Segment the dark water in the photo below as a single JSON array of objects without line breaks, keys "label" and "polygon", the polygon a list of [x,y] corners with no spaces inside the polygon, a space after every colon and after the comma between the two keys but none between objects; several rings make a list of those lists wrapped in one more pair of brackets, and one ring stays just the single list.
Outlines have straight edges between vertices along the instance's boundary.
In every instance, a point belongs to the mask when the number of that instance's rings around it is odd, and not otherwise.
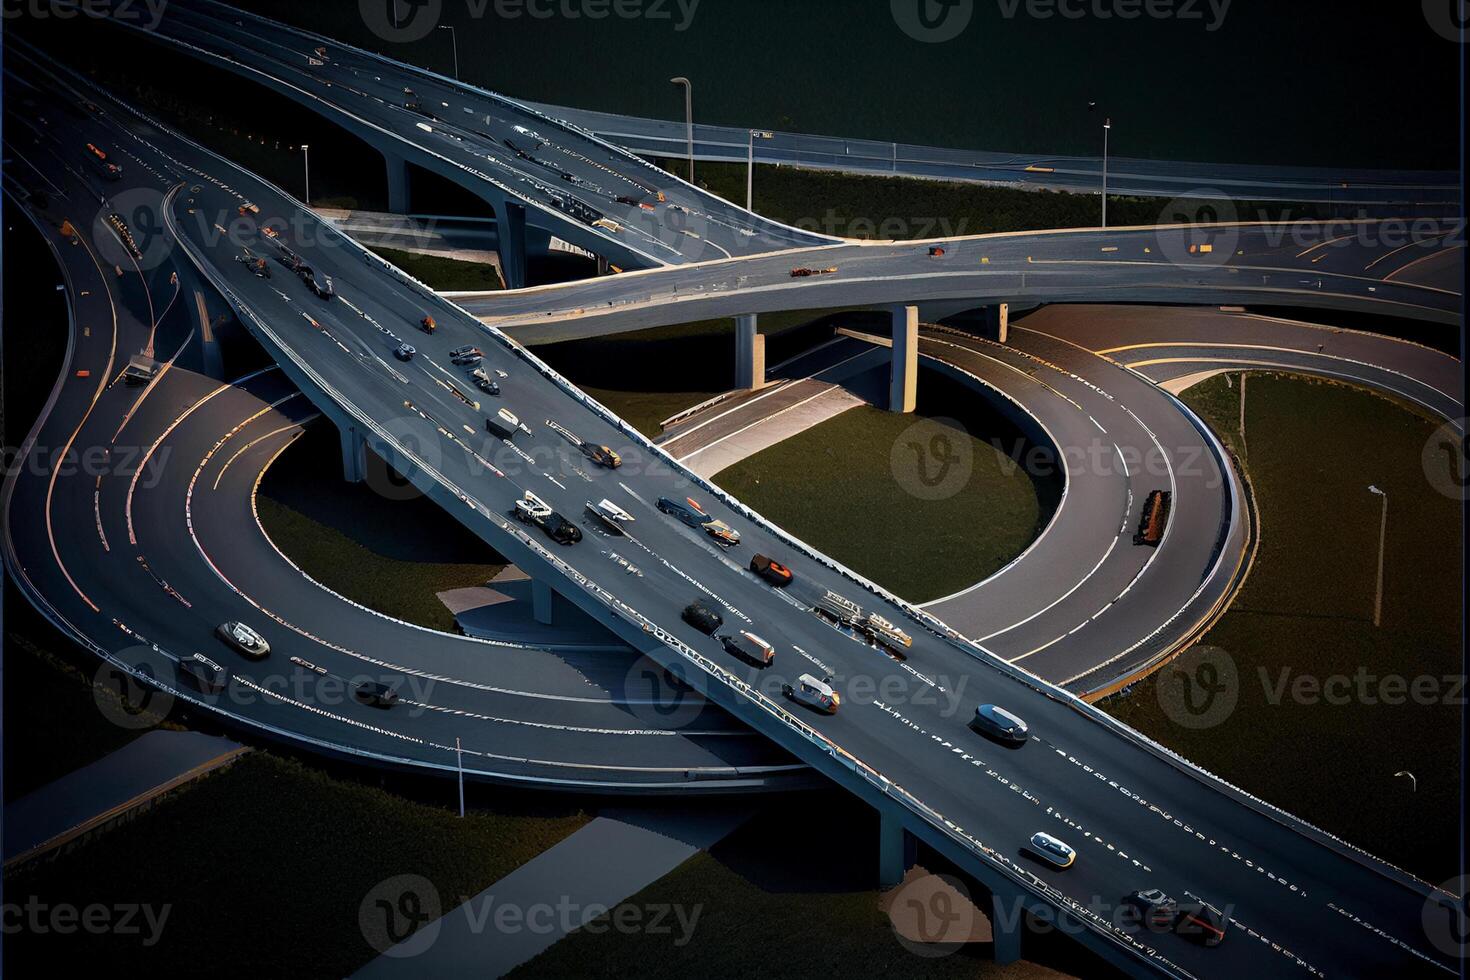
[{"label": "dark water", "polygon": [[[1145,0],[866,0],[561,0],[414,0],[440,8],[438,23],[455,25],[463,78],[519,97],[641,115],[682,118],[682,94],[667,78],[684,74],[695,82],[695,114],[700,121],[984,149],[1093,154],[1100,152],[1101,112],[1113,117],[1111,152],[1119,156],[1338,166],[1458,168],[1460,46],[1436,34],[1420,0],[1355,5],[1317,0],[1169,0],[1149,0],[1174,14],[1125,20],[1115,14]],[[359,2],[304,5],[282,0],[247,0],[251,8],[449,73],[452,35],[437,29],[410,43],[389,43],[368,31]],[[945,27],[969,22],[951,41],[927,44],[899,28],[897,9],[942,12],[941,2],[955,5]],[[1064,8],[1082,17],[1037,17],[1030,13]],[[363,0],[369,11],[385,10],[389,0]],[[406,0],[399,0],[402,24],[414,16]],[[617,17],[620,7],[643,15]]]}]

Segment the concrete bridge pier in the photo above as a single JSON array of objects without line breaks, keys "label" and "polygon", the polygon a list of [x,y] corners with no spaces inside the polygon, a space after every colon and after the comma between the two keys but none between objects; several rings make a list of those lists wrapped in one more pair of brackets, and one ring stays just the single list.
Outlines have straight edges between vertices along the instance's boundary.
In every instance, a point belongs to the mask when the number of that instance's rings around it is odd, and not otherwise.
[{"label": "concrete bridge pier", "polygon": [[367,455],[366,441],[356,427],[350,425],[344,426],[338,425],[344,479],[350,483],[361,483],[366,479]]},{"label": "concrete bridge pier", "polygon": [[401,155],[382,150],[385,162],[388,192],[388,211],[397,214],[407,214],[410,210],[410,179],[407,162]]},{"label": "concrete bridge pier", "polygon": [[918,307],[914,305],[896,305],[891,308],[892,322],[892,360],[890,380],[890,411],[901,413],[911,413],[915,411],[916,399],[918,339]]},{"label": "concrete bridge pier", "polygon": [[736,316],[736,357],[735,388],[752,389],[762,387],[765,383],[765,337],[758,332],[758,318],[755,313]]},{"label": "concrete bridge pier", "polygon": [[503,197],[496,208],[497,232],[502,273],[505,279],[506,289],[524,288],[527,284],[526,214],[524,206]]},{"label": "concrete bridge pier", "polygon": [[886,807],[879,807],[879,888],[891,888],[901,883],[906,873],[917,862],[917,839],[905,829],[897,811]]},{"label": "concrete bridge pier", "polygon": [[554,615],[555,593],[543,579],[533,578],[531,582],[532,588],[532,610],[535,621],[544,625],[552,625],[554,621]]},{"label": "concrete bridge pier", "polygon": [[1022,956],[1022,942],[1025,929],[1025,899],[1020,893],[1003,890],[992,891],[990,902],[989,915],[992,929],[994,962],[1003,965],[1019,961]]},{"label": "concrete bridge pier", "polygon": [[1002,302],[983,308],[983,324],[987,336],[994,339],[1003,344],[1008,341],[1008,320],[1009,304]]}]

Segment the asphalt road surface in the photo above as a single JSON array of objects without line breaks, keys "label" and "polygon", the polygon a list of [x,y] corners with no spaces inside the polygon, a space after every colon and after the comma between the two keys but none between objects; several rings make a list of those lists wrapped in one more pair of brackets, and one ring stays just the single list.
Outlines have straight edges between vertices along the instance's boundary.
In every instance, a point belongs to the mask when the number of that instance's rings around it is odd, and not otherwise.
[{"label": "asphalt road surface", "polygon": [[[164,202],[167,225],[202,276],[222,291],[255,335],[317,408],[357,428],[379,449],[411,462],[416,478],[463,523],[533,573],[548,578],[627,640],[818,769],[854,791],[879,794],[904,814],[906,825],[990,880],[1000,877],[1087,924],[1089,937],[1131,957],[1135,968],[1178,975],[1451,974],[1451,954],[1431,943],[1420,922],[1436,891],[1188,767],[1075,699],[1044,685],[826,561],[677,466],[509,341],[327,229],[275,188],[141,120],[131,120],[132,153],[164,155],[192,176],[173,186]],[[1150,885],[1226,907],[1235,929],[1225,945],[1207,950],[1178,936],[1131,935],[1109,915],[1123,893]],[[333,729],[332,741],[383,756],[452,748],[418,742],[396,728],[403,704],[370,726],[349,715],[261,692],[283,723]],[[571,517],[589,497],[609,496],[636,517],[627,536],[611,537],[586,521],[582,543],[563,547],[508,517],[513,501],[528,488]],[[903,662],[813,615],[809,606],[829,588],[856,598],[913,635]],[[736,659],[678,617],[696,596],[721,612],[728,628],[752,628],[778,641],[777,662],[764,671]],[[964,726],[981,698],[1003,704],[1031,722],[1031,740],[1020,749],[1002,749]],[[489,368],[505,372],[502,400],[477,408],[463,369],[448,364],[448,349],[473,342],[486,349]],[[731,550],[654,509],[657,496],[692,497],[743,536]],[[805,672],[830,675],[844,700],[836,715],[818,716],[783,699],[779,684]],[[1042,828],[1071,842],[1080,856],[1069,870],[1056,870],[1024,855],[1025,838]],[[275,258],[280,239],[336,284],[335,299],[317,297]],[[796,572],[792,588],[776,591],[744,570],[746,555],[775,554]],[[594,469],[560,432],[619,449],[624,465],[614,472]],[[485,435],[486,409],[509,406],[526,425],[510,442]],[[1380,300],[1420,307],[1420,288],[1379,280]],[[1336,293],[1361,302],[1360,276],[1320,274]],[[268,257],[269,279],[236,260],[246,247]],[[426,311],[437,316],[440,331],[428,341],[413,326]],[[420,355],[404,363],[391,354],[404,339],[417,342]],[[922,280],[893,267],[881,275],[921,291]],[[636,280],[630,275],[596,282],[587,292]],[[882,261],[876,247],[847,265]],[[95,527],[70,527],[73,538],[95,534]],[[1449,299],[1431,308],[1448,317]]]}]

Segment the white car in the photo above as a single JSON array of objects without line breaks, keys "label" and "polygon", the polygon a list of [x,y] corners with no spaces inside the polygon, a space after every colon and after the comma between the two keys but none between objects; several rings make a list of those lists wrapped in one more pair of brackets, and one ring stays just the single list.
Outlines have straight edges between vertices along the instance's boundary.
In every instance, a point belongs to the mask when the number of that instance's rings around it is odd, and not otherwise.
[{"label": "white car", "polygon": [[542,498],[530,491],[526,491],[524,496],[515,502],[515,513],[518,519],[528,523],[543,521],[553,513],[553,509]]},{"label": "white car", "polygon": [[618,535],[626,534],[622,525],[636,520],[631,514],[608,499],[605,498],[596,504],[586,502],[586,508],[589,513],[598,518],[611,533]]},{"label": "white car", "polygon": [[1029,848],[1036,856],[1060,869],[1069,868],[1076,860],[1076,851],[1058,838],[1043,832],[1038,832],[1030,839]]},{"label": "white car", "polygon": [[835,714],[840,704],[840,696],[827,682],[820,680],[809,674],[802,674],[795,685],[783,685],[783,694],[790,699],[827,714]]}]

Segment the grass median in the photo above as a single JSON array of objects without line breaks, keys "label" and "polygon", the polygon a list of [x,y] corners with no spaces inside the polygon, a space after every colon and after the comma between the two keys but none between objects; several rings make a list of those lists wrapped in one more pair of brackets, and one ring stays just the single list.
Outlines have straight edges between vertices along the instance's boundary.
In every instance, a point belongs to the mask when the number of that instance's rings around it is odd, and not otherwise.
[{"label": "grass median", "polygon": [[[754,203],[757,213],[792,226],[827,235],[874,240],[911,240],[1036,230],[1096,227],[1100,217],[1098,195],[907,177],[863,175],[788,166],[758,165],[754,177]],[[1199,221],[1220,213],[1220,202],[1182,198],[1169,199],[1108,195],[1109,223],[1118,227],[1177,221],[1180,214]],[[716,195],[744,206],[747,170],[744,164],[700,163],[699,183]],[[1306,219],[1319,216],[1317,206],[1299,203],[1238,201],[1229,203],[1240,220]],[[676,159],[658,159],[656,164],[673,173],[682,173],[686,164]]]},{"label": "grass median", "polygon": [[385,247],[372,247],[376,254],[437,291],[486,291],[503,289],[504,285],[496,267],[490,263],[470,261]]},{"label": "grass median", "polygon": [[[570,806],[541,804],[471,812],[461,820],[453,809],[416,802],[331,776],[291,760],[255,751],[224,770],[171,795],[146,814],[51,862],[6,877],[7,901],[38,903],[48,909],[145,906],[166,917],[156,931],[141,914],[133,922],[140,932],[6,928],[5,975],[92,974],[102,962],[112,976],[279,976],[344,977],[377,955],[364,936],[358,912],[373,913],[370,890],[396,875],[417,875],[430,882],[446,912],[582,826],[588,818]],[[445,800],[453,802],[453,784],[443,782]]]},{"label": "grass median", "polygon": [[[989,576],[1018,555],[1045,528],[1060,490],[1051,481],[1035,481],[994,445],[1010,445],[1018,437],[1005,419],[986,410],[984,400],[950,379],[923,370],[918,388],[920,415],[950,420],[941,424],[860,405],[717,473],[716,483],[810,545],[912,602],[924,602],[950,594]],[[944,466],[938,450],[928,459],[918,454],[935,448],[935,437],[949,441],[943,454],[970,461],[968,479],[947,479],[926,487],[923,476],[940,477]]]},{"label": "grass median", "polygon": [[[456,633],[454,617],[437,597],[440,591],[482,585],[504,568],[506,561],[426,497],[411,492],[409,499],[390,499],[372,489],[373,481],[353,485],[342,480],[335,432],[327,423],[317,423],[268,470],[256,502],[262,525],[276,546],[312,578],[348,598],[384,614],[432,629]],[[369,466],[382,466],[373,458]]]},{"label": "grass median", "polygon": [[[1239,384],[1217,377],[1186,392],[1185,398],[1242,456],[1260,510],[1261,546],[1248,580],[1224,617],[1201,642],[1221,652],[1237,678],[1218,674],[1239,699],[1207,728],[1189,728],[1177,721],[1179,672],[1166,669],[1101,704],[1110,713],[1223,778],[1403,868],[1437,881],[1453,875],[1459,849],[1460,715],[1462,709],[1460,504],[1431,487],[1421,454],[1439,423],[1386,398],[1357,389],[1298,377],[1252,374],[1248,381],[1245,446],[1238,435]],[[1390,494],[1382,627],[1372,625],[1381,499],[1369,492],[1370,483]],[[1187,673],[1198,650],[1180,660]]]}]

